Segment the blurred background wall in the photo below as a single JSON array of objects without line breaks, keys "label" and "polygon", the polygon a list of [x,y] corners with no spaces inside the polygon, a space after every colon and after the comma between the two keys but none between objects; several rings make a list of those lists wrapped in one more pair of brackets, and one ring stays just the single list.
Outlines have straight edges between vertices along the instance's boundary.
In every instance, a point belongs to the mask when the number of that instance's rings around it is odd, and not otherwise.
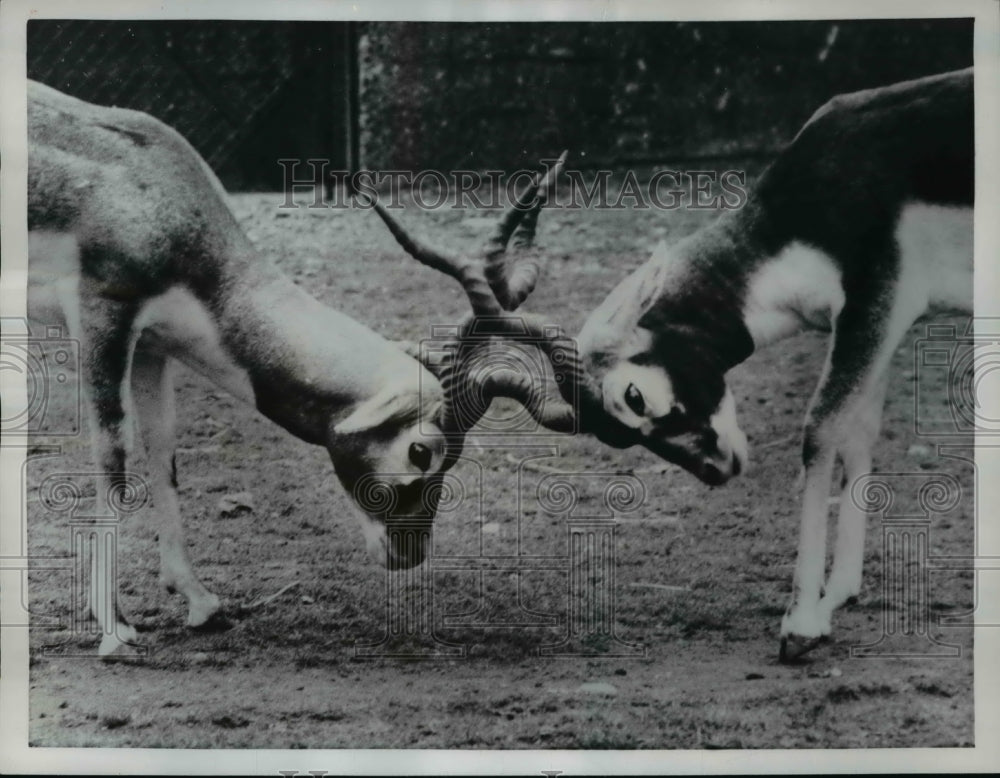
[{"label": "blurred background wall", "polygon": [[283,178],[278,158],[327,158],[335,169],[514,169],[569,147],[577,167],[664,163],[709,158],[768,156],[787,142],[817,107],[834,94],[972,65],[972,21],[960,19],[920,20],[694,23],[448,23],[31,21],[28,26],[28,75],[90,101],[141,108],[173,125],[196,146],[231,189],[279,189]]}]

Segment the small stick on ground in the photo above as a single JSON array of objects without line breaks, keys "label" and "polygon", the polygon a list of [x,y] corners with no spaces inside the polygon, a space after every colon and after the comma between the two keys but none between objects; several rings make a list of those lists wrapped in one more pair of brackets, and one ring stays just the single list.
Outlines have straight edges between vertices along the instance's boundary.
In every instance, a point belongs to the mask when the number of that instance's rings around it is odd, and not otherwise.
[{"label": "small stick on ground", "polygon": [[561,474],[575,474],[574,471],[567,471],[548,465],[541,464],[533,461],[527,462],[518,459],[512,454],[508,453],[506,456],[507,461],[520,467],[525,470],[537,472]]},{"label": "small stick on ground", "polygon": [[631,588],[646,588],[674,592],[689,592],[693,590],[686,586],[666,585],[653,583],[646,583],[638,582],[629,584]]},{"label": "small stick on ground", "polygon": [[762,450],[785,445],[794,442],[800,437],[797,435],[791,435],[768,442],[754,447],[758,450]]},{"label": "small stick on ground", "polygon": [[301,582],[295,581],[283,587],[273,594],[266,597],[260,598],[248,604],[241,606],[240,611],[244,613],[250,612],[258,609],[274,601],[290,590],[298,586]]}]

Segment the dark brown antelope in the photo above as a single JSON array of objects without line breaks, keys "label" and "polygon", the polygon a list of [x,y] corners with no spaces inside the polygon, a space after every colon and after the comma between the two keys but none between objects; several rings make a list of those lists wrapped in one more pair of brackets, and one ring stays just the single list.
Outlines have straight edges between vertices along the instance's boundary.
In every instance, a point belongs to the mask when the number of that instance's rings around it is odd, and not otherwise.
[{"label": "dark brown antelope", "polygon": [[[973,71],[969,69],[836,97],[819,109],[759,179],[743,210],[731,212],[669,248],[661,244],[649,261],[624,280],[589,317],[578,339],[584,370],[579,389],[581,407],[594,413],[581,424],[614,446],[640,444],[712,485],[722,484],[746,467],[746,440],[736,421],[735,405],[724,375],[757,349],[810,327],[832,332],[826,363],[806,419],[802,453],[805,481],[793,594],[781,627],[781,657],[796,658],[830,633],[832,612],[861,591],[866,512],[849,498],[851,485],[872,470],[872,447],[878,436],[891,356],[915,319],[938,310],[972,311]],[[828,501],[835,460],[843,463],[844,479],[832,569],[824,585]]]}]

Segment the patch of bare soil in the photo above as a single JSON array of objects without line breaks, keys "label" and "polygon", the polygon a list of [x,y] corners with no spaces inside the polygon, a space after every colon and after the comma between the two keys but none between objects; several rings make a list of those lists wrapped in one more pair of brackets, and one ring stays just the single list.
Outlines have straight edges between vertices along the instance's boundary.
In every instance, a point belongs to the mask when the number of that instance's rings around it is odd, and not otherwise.
[{"label": "patch of bare soil", "polygon": [[[974,602],[972,574],[945,570],[928,572],[926,633],[880,640],[908,604],[883,591],[884,529],[877,516],[869,524],[864,590],[858,602],[836,614],[834,639],[794,667],[777,664],[778,626],[790,587],[796,545],[800,424],[823,359],[824,337],[809,333],[758,354],[733,372],[731,381],[751,444],[752,470],[724,488],[711,489],[642,451],[614,451],[586,438],[525,433],[505,440],[476,434],[455,474],[465,488],[461,503],[436,521],[434,557],[547,555],[556,561],[535,570],[433,568],[424,575],[433,582],[432,629],[374,651],[388,631],[387,573],[370,565],[350,503],[333,476],[326,454],[291,437],[186,369],[180,372],[178,471],[190,551],[206,584],[225,599],[233,627],[220,633],[194,633],[183,628],[183,604],[157,587],[154,514],[148,510],[127,519],[120,532],[122,595],[151,653],[139,662],[106,665],[91,656],[96,640],[71,632],[70,572],[37,568],[31,573],[31,741],[35,746],[549,748],[760,748],[962,746],[973,741],[972,636],[969,627],[941,627],[937,617],[969,613]],[[420,339],[433,323],[457,321],[464,312],[461,295],[439,276],[405,258],[371,212],[277,211],[278,196],[233,197],[242,225],[284,270],[320,298],[393,338]],[[656,240],[675,240],[704,222],[704,212],[568,211],[545,212],[538,239],[550,258],[549,271],[526,308],[551,314],[572,332],[617,281],[646,258]],[[539,482],[553,471],[633,475],[646,490],[644,507],[625,516],[615,529],[616,568],[601,615],[614,617],[612,633],[584,626],[567,657],[539,656],[583,623],[573,616],[566,520],[538,502]],[[958,508],[932,519],[926,530],[932,557],[972,554],[974,471],[969,461],[938,455],[936,439],[919,438],[914,427],[914,392],[936,392],[947,402],[945,376],[915,374],[913,349],[924,328],[918,325],[898,352],[875,461],[883,473],[949,474],[965,489]],[[35,440],[62,445],[58,456],[34,456],[28,468],[28,542],[35,557],[68,554],[67,518],[42,509],[37,486],[50,473],[92,471],[86,438]],[[482,214],[411,211],[401,217],[441,240],[475,249],[485,236]],[[248,492],[251,505],[220,512],[220,497]],[[389,649],[444,656],[422,659],[379,656]],[[852,656],[851,648],[875,643],[877,658]],[[70,410],[52,407],[54,425]],[[934,640],[957,647],[948,657]],[[283,590],[273,601],[245,607]]]}]

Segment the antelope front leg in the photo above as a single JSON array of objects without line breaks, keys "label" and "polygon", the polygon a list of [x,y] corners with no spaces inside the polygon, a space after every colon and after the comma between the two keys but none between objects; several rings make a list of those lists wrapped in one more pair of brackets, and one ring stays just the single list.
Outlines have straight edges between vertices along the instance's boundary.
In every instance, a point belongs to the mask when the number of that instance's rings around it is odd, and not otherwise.
[{"label": "antelope front leg", "polygon": [[187,627],[202,628],[220,622],[221,604],[219,598],[205,587],[194,572],[186,548],[177,493],[175,449],[175,425],[176,417],[172,376],[173,359],[142,351],[141,344],[133,356],[132,379],[133,398],[147,453],[153,507],[156,513],[160,559],[160,582],[169,593],[180,592],[188,603]]},{"label": "antelope front leg", "polygon": [[[819,420],[807,424],[803,454],[806,477],[792,599],[781,625],[781,659],[787,661],[804,654],[830,634],[833,611],[861,591],[866,512],[851,500],[851,484],[871,471],[871,450],[878,433],[885,390],[885,375],[874,381],[868,381],[853,392],[853,403],[832,415],[817,415]],[[844,487],[841,494],[833,568],[825,589],[823,585],[826,557],[826,541],[830,488],[836,455],[839,451],[844,465]]]},{"label": "antelope front leg", "polygon": [[[125,478],[126,454],[123,433],[125,419],[123,395],[134,311],[129,305],[105,300],[95,296],[81,296],[80,319],[82,370],[85,397],[89,406],[94,460],[101,473],[96,487],[97,514],[110,515],[109,504],[113,490],[126,489]],[[103,631],[98,654],[104,658],[133,655],[138,641],[136,632],[121,609],[117,577],[117,560],[108,559],[106,554],[95,553],[92,560],[88,607]]]},{"label": "antelope front leg", "polygon": [[825,570],[827,524],[829,512],[829,494],[835,459],[836,410],[842,405],[844,397],[843,384],[829,380],[837,372],[838,338],[835,330],[820,380],[808,412],[803,439],[802,459],[805,477],[792,596],[781,624],[780,660],[789,661],[813,648],[830,630],[829,618],[824,619],[819,609]]},{"label": "antelope front leg", "polygon": [[780,658],[784,661],[793,659],[809,650],[831,631],[829,614],[824,615],[819,606],[825,569],[827,523],[829,510],[828,501],[835,455],[834,446],[827,442],[821,443],[818,450],[809,453],[810,437],[815,437],[813,430],[807,430],[805,477],[805,488],[800,523],[799,538],[791,601],[781,623],[781,643]]},{"label": "antelope front leg", "polygon": [[819,606],[829,619],[834,610],[860,594],[862,584],[866,519],[865,507],[855,503],[851,494],[853,485],[858,479],[870,474],[872,465],[872,449],[879,433],[888,379],[885,372],[876,382],[871,392],[866,395],[851,425],[853,432],[841,445],[840,453],[844,468],[844,486],[841,493],[833,567]]}]

